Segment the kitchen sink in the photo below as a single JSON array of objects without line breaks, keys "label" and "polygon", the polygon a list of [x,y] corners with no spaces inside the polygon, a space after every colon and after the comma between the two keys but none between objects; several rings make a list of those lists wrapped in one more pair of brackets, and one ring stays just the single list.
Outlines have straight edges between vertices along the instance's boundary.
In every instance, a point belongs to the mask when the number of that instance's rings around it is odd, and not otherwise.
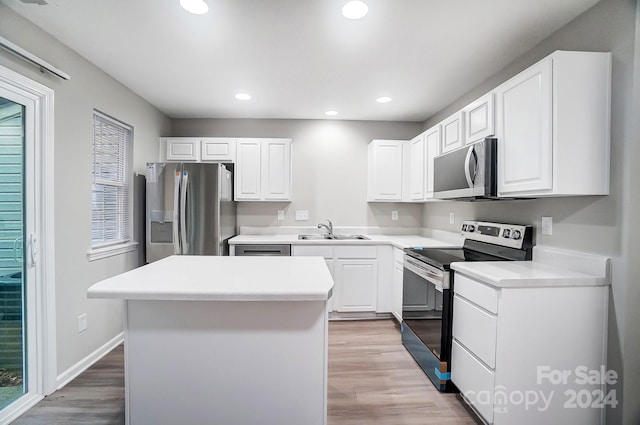
[{"label": "kitchen sink", "polygon": [[299,240],[369,240],[369,238],[363,235],[350,235],[336,234],[332,235],[324,234],[302,234],[297,236]]}]

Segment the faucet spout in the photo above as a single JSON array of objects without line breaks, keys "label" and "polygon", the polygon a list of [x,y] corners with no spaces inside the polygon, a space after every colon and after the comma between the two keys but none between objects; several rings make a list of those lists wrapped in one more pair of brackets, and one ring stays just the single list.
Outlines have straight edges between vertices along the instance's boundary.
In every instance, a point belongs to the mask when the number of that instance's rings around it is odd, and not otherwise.
[{"label": "faucet spout", "polygon": [[331,221],[327,219],[328,225],[323,223],[318,224],[317,227],[318,229],[325,228],[327,231],[329,236],[333,236],[333,226]]}]

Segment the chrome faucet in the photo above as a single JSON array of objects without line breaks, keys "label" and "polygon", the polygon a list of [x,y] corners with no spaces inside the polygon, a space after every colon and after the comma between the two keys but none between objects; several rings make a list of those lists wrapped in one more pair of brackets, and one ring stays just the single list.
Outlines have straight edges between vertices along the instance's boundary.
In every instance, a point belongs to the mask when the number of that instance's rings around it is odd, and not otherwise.
[{"label": "chrome faucet", "polygon": [[333,236],[333,226],[331,221],[329,220],[327,220],[328,224],[329,225],[327,225],[323,223],[318,224],[317,227],[319,229],[324,228],[328,231],[328,235],[331,236]]}]

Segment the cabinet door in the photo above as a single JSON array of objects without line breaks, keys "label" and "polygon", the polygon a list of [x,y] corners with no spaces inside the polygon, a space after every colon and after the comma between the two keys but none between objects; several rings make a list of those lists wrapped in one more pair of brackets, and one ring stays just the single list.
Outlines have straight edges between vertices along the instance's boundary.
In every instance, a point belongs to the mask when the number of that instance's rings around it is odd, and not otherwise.
[{"label": "cabinet door", "polygon": [[403,141],[391,140],[373,140],[369,147],[369,176],[368,201],[402,201]]},{"label": "cabinet door", "polygon": [[[334,294],[336,290],[335,283],[335,277],[334,280],[334,286],[332,290],[332,292],[328,300],[327,301],[327,312],[333,312],[334,310]],[[328,268],[330,273],[331,273],[332,277],[334,277],[334,260],[332,259],[325,259]]]},{"label": "cabinet door", "polygon": [[256,139],[245,139],[237,142],[237,160],[235,178],[235,200],[261,200],[261,147],[260,140]]},{"label": "cabinet door", "polygon": [[538,63],[519,74],[496,89],[497,105],[498,167],[498,191],[500,195],[537,190],[552,189],[552,60],[549,59]]},{"label": "cabinet door", "polygon": [[464,132],[464,112],[459,111],[441,122],[442,140],[442,146],[441,151],[444,153],[463,146]]},{"label": "cabinet door", "polygon": [[494,93],[489,93],[469,105],[463,109],[465,120],[465,138],[466,144],[473,143],[482,140],[486,137],[491,136],[495,134],[494,127]]},{"label": "cabinet door", "polygon": [[336,290],[334,294],[334,309],[340,312],[373,312],[376,310],[377,286],[377,260],[335,260],[334,269],[336,280]]},{"label": "cabinet door", "polygon": [[394,262],[393,289],[393,315],[400,324],[402,321],[402,297],[403,275],[403,264],[400,262]]},{"label": "cabinet door", "polygon": [[264,200],[277,201],[287,201],[291,200],[291,143],[290,139],[267,139],[262,141],[262,197]]},{"label": "cabinet door", "polygon": [[425,194],[425,199],[433,199],[434,185],[434,158],[440,154],[441,136],[440,125],[436,125],[427,131],[424,136],[426,152],[425,167],[425,175],[426,179]]},{"label": "cabinet door", "polygon": [[222,138],[202,138],[201,143],[201,160],[203,161],[234,162],[236,157],[236,139]]},{"label": "cabinet door", "polygon": [[200,139],[196,138],[167,138],[166,141],[166,161],[193,162],[198,161],[200,157]]},{"label": "cabinet door", "polygon": [[409,142],[410,161],[409,170],[409,180],[410,200],[419,201],[424,199],[425,173],[425,144],[423,134],[421,134]]}]

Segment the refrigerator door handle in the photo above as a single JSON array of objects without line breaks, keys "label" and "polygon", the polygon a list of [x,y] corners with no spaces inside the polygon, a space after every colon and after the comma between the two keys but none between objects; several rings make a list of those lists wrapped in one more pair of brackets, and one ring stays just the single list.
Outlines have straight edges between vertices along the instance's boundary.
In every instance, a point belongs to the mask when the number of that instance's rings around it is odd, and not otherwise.
[{"label": "refrigerator door handle", "polygon": [[180,223],[181,245],[181,254],[187,254],[188,252],[187,240],[186,217],[186,204],[188,185],[188,172],[184,171],[182,178],[182,189],[180,195]]},{"label": "refrigerator door handle", "polygon": [[173,236],[174,254],[181,254],[180,237],[179,227],[180,219],[180,193],[181,173],[180,171],[176,171],[174,179],[174,197],[173,220],[172,226],[173,232]]}]

